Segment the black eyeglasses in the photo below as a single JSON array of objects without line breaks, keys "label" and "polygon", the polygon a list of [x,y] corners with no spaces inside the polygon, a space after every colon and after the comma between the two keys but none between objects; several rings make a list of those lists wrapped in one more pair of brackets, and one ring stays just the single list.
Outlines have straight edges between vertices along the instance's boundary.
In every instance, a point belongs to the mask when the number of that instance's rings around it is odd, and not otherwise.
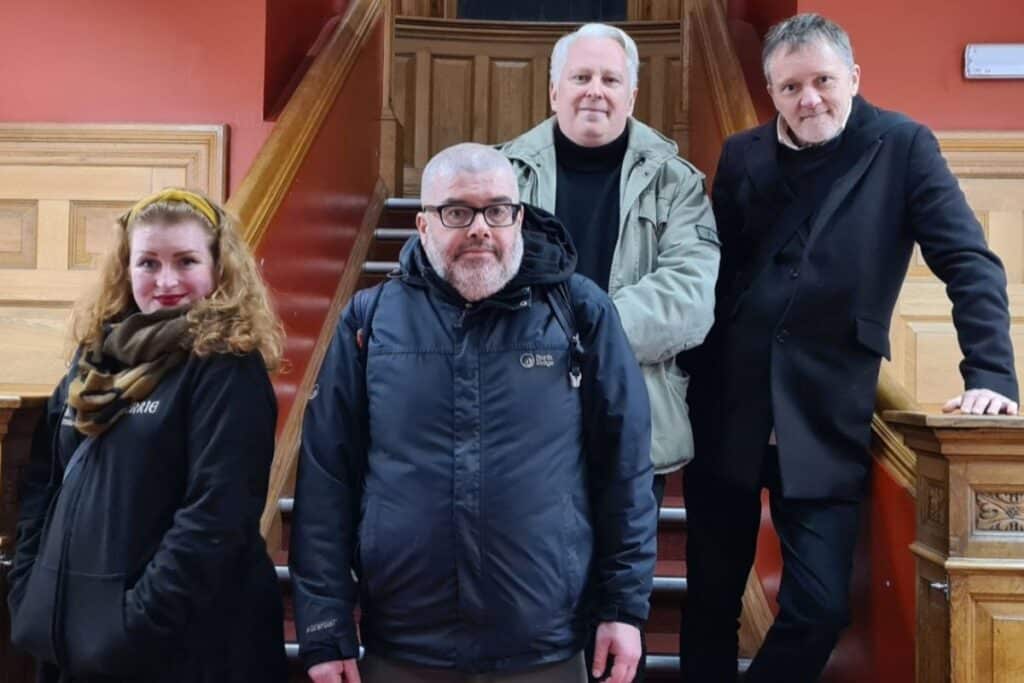
[{"label": "black eyeglasses", "polygon": [[447,228],[456,229],[468,228],[474,221],[477,213],[482,214],[485,222],[488,226],[496,228],[514,226],[521,209],[521,205],[512,203],[497,203],[480,208],[457,204],[450,204],[435,206],[423,205],[423,211],[435,211],[438,215],[442,224]]}]

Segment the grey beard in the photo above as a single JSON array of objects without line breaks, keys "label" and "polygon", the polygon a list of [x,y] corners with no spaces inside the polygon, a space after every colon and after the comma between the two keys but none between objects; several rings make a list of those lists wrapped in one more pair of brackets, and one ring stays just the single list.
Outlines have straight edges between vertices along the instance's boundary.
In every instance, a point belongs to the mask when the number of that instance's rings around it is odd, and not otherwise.
[{"label": "grey beard", "polygon": [[427,259],[435,271],[455,288],[464,299],[471,302],[483,300],[499,292],[518,272],[522,261],[524,246],[522,232],[518,235],[510,251],[504,254],[500,261],[480,266],[473,266],[457,261],[453,264],[447,263],[442,252],[431,238],[429,231],[423,236],[422,242]]}]

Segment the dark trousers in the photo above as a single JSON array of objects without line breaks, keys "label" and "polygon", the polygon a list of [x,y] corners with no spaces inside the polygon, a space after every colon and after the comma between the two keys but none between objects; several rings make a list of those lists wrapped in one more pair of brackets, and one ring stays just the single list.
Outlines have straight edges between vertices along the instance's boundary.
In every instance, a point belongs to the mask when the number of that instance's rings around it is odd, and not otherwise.
[{"label": "dark trousers", "polygon": [[[782,497],[776,448],[768,447],[763,484],[769,490],[771,515],[781,546],[783,569],[778,598],[779,614],[744,678],[744,683],[813,683],[824,668],[841,631],[849,622],[849,585],[859,520],[859,503],[834,500],[795,500]],[[736,681],[739,619],[742,597],[754,557],[761,513],[760,492],[739,489],[691,466],[683,478],[688,517],[687,546],[688,597],[680,635],[682,680],[691,683],[728,683]]]},{"label": "dark trousers", "polygon": [[[606,664],[605,675],[601,678],[596,678],[592,675],[595,644],[595,633],[592,633],[585,648],[585,658],[588,675],[588,683],[595,683],[606,678],[610,674],[613,662],[611,657]],[[646,661],[647,649],[645,628],[641,625],[640,630],[642,652],[633,681],[633,683],[644,683],[646,679]],[[657,507],[661,507],[664,497],[667,475],[654,475],[652,489],[655,496]]]}]

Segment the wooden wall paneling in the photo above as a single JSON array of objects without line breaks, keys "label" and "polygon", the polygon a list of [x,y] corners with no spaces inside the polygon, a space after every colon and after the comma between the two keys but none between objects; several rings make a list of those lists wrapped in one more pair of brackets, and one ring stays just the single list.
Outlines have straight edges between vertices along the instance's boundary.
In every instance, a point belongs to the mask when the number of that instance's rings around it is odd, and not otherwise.
[{"label": "wooden wall paneling", "polygon": [[38,202],[23,200],[0,201],[0,268],[34,268],[36,263],[37,220]]},{"label": "wooden wall paneling", "polygon": [[629,21],[677,21],[681,18],[682,10],[682,0],[627,0],[627,17]]},{"label": "wooden wall paneling", "polygon": [[470,93],[472,100],[469,104],[471,112],[472,128],[471,141],[482,141],[488,138],[490,125],[491,97],[492,80],[490,76],[490,59],[485,55],[476,55],[473,59],[472,83]]},{"label": "wooden wall paneling", "polygon": [[655,128],[664,132],[670,132],[672,122],[669,117],[673,111],[666,109],[666,100],[670,98],[670,92],[663,84],[668,83],[666,76],[666,63],[667,59],[665,55],[652,55],[648,61],[649,78],[648,83],[648,112],[646,121]]},{"label": "wooden wall paneling", "polygon": [[510,139],[528,127],[533,118],[536,69],[534,67],[535,61],[518,59],[489,60],[490,70],[489,76],[488,121],[486,132],[477,139],[484,141]]},{"label": "wooden wall paneling", "polygon": [[[672,98],[666,98],[666,106],[668,111],[667,120],[671,122],[671,132],[670,136],[676,143],[679,148],[681,157],[688,158],[689,150],[687,137],[689,128],[688,113],[685,102],[685,88],[681,85],[678,95]],[[667,59],[667,82],[679,84],[683,83],[682,70],[683,59],[679,56]]]},{"label": "wooden wall paneling", "polygon": [[467,56],[434,56],[431,62],[431,81],[439,85],[443,83],[445,87],[435,87],[431,92],[430,101],[429,155],[456,143],[471,140],[473,133],[473,113],[477,93],[474,82],[474,58]]},{"label": "wooden wall paneling", "polygon": [[550,113],[550,62],[550,51],[541,58],[535,58],[531,60],[533,68],[533,84],[530,123],[524,126],[516,133],[502,137],[498,140],[503,141],[511,139],[523,131],[528,130],[531,124],[542,120]]},{"label": "wooden wall paneling", "polygon": [[380,157],[380,177],[387,188],[389,196],[399,196],[403,184],[402,173],[404,166],[404,130],[394,104],[392,84],[395,80],[393,74],[395,53],[394,48],[394,31],[395,9],[394,2],[386,1],[384,5],[384,15],[382,19],[382,37],[381,102],[380,124],[381,128]]},{"label": "wooden wall paneling", "polygon": [[431,111],[429,107],[432,80],[431,53],[425,49],[416,50],[415,69],[415,88],[413,92],[413,109],[415,116],[413,129],[405,128],[414,138],[414,154],[412,158],[412,164],[405,169],[404,177],[406,186],[412,181],[419,188],[420,172],[431,156],[429,132],[431,127]]},{"label": "wooden wall paneling", "polygon": [[415,138],[414,134],[415,114],[415,105],[416,55],[408,53],[396,53],[393,60],[392,79],[392,100],[395,113],[404,129],[402,145],[404,163],[409,166],[409,161],[415,159]]},{"label": "wooden wall paneling", "polygon": [[650,61],[650,57],[641,57],[638,67],[638,80],[637,84],[638,90],[633,113],[634,117],[648,123],[653,127],[658,128],[651,119],[651,111],[650,102],[652,95]]},{"label": "wooden wall paneling", "polygon": [[[452,21],[399,17],[396,21],[395,64],[415,63],[415,67],[396,68],[392,86],[399,117],[404,119],[406,143],[406,165],[404,169],[404,191],[407,196],[417,196],[421,169],[431,155],[452,143],[471,140],[487,143],[503,142],[535,125],[549,115],[548,60],[553,43],[570,28],[564,24],[490,22],[465,20]],[[672,119],[681,111],[679,79],[668,80],[672,62],[680,60],[679,22],[646,22],[621,25],[636,39],[642,60],[640,89],[636,115],[671,137],[686,123]]]},{"label": "wooden wall paneling", "polygon": [[110,244],[114,218],[138,199],[169,184],[186,185],[222,201],[225,186],[227,130],[225,126],[0,124],[0,351],[8,361],[0,365],[0,384],[53,384],[64,372],[66,318],[73,302],[92,286],[98,258]]},{"label": "wooden wall paneling", "polygon": [[56,239],[50,241],[59,247],[48,251],[51,258],[57,259],[66,258],[66,266],[71,269],[93,269],[99,265],[99,260],[113,245],[115,224],[118,217],[131,208],[132,202],[96,202],[72,201],[67,206],[67,215],[61,215],[59,224],[69,227],[65,232],[67,246],[61,250]]},{"label": "wooden wall paneling", "polygon": [[442,18],[457,18],[458,0],[396,0],[396,14],[402,16]]}]

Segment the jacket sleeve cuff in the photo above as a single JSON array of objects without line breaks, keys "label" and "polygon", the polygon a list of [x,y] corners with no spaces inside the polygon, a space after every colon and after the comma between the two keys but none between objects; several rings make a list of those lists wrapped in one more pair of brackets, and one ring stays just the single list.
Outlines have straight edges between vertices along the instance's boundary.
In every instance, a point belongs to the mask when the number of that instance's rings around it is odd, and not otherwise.
[{"label": "jacket sleeve cuff", "polygon": [[359,647],[357,641],[332,644],[326,643],[302,649],[300,656],[304,668],[307,672],[312,667],[325,662],[352,659],[357,659],[359,655]]},{"label": "jacket sleeve cuff", "polygon": [[325,662],[359,658],[359,643],[354,628],[344,628],[342,633],[335,634],[333,638],[307,644],[302,644],[300,648],[300,658],[306,671],[312,667]]},{"label": "jacket sleeve cuff", "polygon": [[635,613],[633,610],[629,610],[617,605],[608,605],[601,608],[596,614],[598,622],[616,622],[625,623],[636,627],[642,630],[646,622],[646,617]]},{"label": "jacket sleeve cuff", "polygon": [[1016,402],[1019,401],[1019,391],[1015,376],[1001,373],[973,369],[965,372],[965,389],[985,389],[996,392]]}]

